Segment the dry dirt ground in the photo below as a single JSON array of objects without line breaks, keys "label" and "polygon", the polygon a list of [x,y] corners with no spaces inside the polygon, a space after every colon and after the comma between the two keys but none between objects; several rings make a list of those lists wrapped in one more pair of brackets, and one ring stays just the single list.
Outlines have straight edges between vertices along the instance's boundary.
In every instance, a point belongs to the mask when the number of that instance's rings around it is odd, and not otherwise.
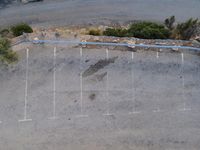
[{"label": "dry dirt ground", "polygon": [[[157,54],[155,51],[143,51],[141,50],[136,52],[100,49],[82,49],[82,59],[80,56],[80,48],[73,45],[61,46],[57,45],[57,51],[54,54],[54,48],[56,45],[28,45],[29,50],[28,69],[28,73],[26,77],[26,48],[19,51],[20,60],[17,64],[7,67],[1,66],[0,73],[0,122],[0,150],[64,150],[68,149],[79,150],[146,150],[199,150],[200,144],[200,102],[199,98],[200,94],[200,60],[199,56],[188,52],[178,53],[162,52]],[[25,122],[19,122],[26,116],[26,119],[32,119]],[[55,119],[51,118],[55,115]]]}]

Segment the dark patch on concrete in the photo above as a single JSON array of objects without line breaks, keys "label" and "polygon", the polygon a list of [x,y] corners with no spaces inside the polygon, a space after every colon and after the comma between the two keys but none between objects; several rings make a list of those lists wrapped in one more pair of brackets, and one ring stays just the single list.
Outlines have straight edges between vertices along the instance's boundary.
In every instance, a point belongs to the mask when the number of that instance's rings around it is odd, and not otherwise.
[{"label": "dark patch on concrete", "polygon": [[90,61],[88,58],[87,60],[85,60],[86,63]]},{"label": "dark patch on concrete", "polygon": [[95,64],[90,66],[87,70],[84,71],[83,76],[84,77],[90,76],[97,72],[101,69],[102,69],[106,66],[110,64],[115,62],[115,60],[119,57],[112,57],[114,58],[106,59],[101,59],[96,63]]},{"label": "dark patch on concrete", "polygon": [[103,72],[105,73],[95,75],[97,81],[102,81],[103,79],[107,74],[107,72]]},{"label": "dark patch on concrete", "polygon": [[94,94],[93,92],[92,95],[91,93],[89,97],[91,101],[95,100],[96,96],[95,92]]},{"label": "dark patch on concrete", "polygon": [[105,73],[96,74],[93,76],[92,77],[92,78],[87,81],[89,82],[90,81],[95,82],[99,82],[103,81],[105,77],[107,74],[107,72],[103,72]]}]

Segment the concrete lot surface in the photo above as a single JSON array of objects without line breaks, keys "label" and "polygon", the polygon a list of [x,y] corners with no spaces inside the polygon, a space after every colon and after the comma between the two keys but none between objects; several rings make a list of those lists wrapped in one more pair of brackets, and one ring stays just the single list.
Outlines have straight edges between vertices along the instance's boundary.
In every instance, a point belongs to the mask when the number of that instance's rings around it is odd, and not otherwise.
[{"label": "concrete lot surface", "polygon": [[45,45],[41,46],[31,45],[28,52],[26,49],[19,51],[20,61],[15,65],[8,67],[1,67],[0,74],[0,141],[0,150],[7,150],[91,150],[176,150],[199,150],[200,144],[200,98],[200,59],[198,55],[185,52],[179,53],[144,51],[135,52],[100,49],[85,49],[70,47],[63,48]]}]

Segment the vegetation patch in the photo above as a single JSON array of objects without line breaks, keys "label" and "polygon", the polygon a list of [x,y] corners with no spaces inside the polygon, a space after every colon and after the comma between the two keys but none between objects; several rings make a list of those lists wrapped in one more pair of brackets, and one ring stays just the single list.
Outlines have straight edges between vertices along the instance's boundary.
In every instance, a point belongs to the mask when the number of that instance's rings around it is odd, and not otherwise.
[{"label": "vegetation patch", "polygon": [[11,50],[11,46],[9,40],[0,37],[0,62],[3,63],[7,63],[7,64],[15,62],[18,60],[17,54]]},{"label": "vegetation patch", "polygon": [[199,23],[198,19],[195,19],[191,18],[185,22],[177,24],[176,29],[175,27],[174,32],[175,38],[185,40],[189,40],[193,35],[194,37],[194,35],[197,30],[198,26],[200,26],[200,21]]},{"label": "vegetation patch", "polygon": [[6,38],[11,38],[16,37],[22,35],[24,34],[22,33],[32,33],[33,31],[33,29],[28,24],[24,23],[20,23],[20,24],[15,25],[8,28],[0,29],[0,36]]},{"label": "vegetation patch", "polygon": [[8,37],[9,33],[10,35],[10,30],[8,29],[3,29],[1,30],[0,31],[0,35],[3,37]]},{"label": "vegetation patch", "polygon": [[133,37],[147,39],[164,39],[169,38],[170,34],[169,28],[168,30],[164,25],[156,23],[150,22],[141,22],[137,23],[131,24],[129,28],[128,29],[118,28],[108,28],[102,33],[107,36],[125,37]]},{"label": "vegetation patch", "polygon": [[128,32],[127,29],[117,28],[107,28],[103,33],[103,35],[108,36],[125,37],[128,36]]},{"label": "vegetation patch", "polygon": [[169,38],[170,34],[170,31],[166,28],[164,27],[166,26],[157,23],[149,22],[142,22],[138,23],[132,24],[128,30],[128,35],[132,37],[134,37],[146,39],[165,39]]},{"label": "vegetation patch", "polygon": [[[127,29],[125,28],[107,28],[107,29],[103,31],[103,35],[107,36],[124,37],[133,37],[145,39],[171,39],[186,40],[190,40],[195,34],[198,28],[200,28],[200,23],[198,19],[196,19],[190,18],[190,19],[185,21],[185,22],[180,23],[176,23],[176,19],[175,16],[168,17],[170,18],[165,19],[164,23],[149,22],[147,21],[139,22],[131,24]],[[92,31],[90,34],[90,35],[94,35],[98,36],[100,32],[95,33],[97,32]]]},{"label": "vegetation patch", "polygon": [[33,30],[28,24],[24,23],[19,23],[21,24],[18,24],[14,26],[11,27],[11,32],[12,30],[13,35],[17,37],[18,36],[23,35],[23,33],[32,33],[33,31]]},{"label": "vegetation patch", "polygon": [[101,30],[97,29],[92,29],[90,30],[89,31],[89,35],[99,36],[102,35]]}]

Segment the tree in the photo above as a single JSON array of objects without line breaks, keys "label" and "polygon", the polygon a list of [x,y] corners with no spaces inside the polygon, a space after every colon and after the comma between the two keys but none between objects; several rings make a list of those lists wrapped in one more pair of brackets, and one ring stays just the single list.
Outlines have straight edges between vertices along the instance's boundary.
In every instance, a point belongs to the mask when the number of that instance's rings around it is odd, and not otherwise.
[{"label": "tree", "polygon": [[173,30],[174,29],[175,17],[176,16],[172,16],[168,18],[167,18],[164,23],[165,23],[165,25],[168,29]]},{"label": "tree", "polygon": [[8,40],[4,38],[0,38],[0,61],[4,63],[10,63],[14,62],[18,60],[17,54],[10,49],[11,48],[9,40]]},{"label": "tree", "polygon": [[188,40],[194,35],[196,30],[197,30],[197,28],[200,24],[198,20],[199,19],[195,19],[191,18],[190,19],[183,23],[179,23],[177,26],[175,31],[178,38],[184,40]]}]

